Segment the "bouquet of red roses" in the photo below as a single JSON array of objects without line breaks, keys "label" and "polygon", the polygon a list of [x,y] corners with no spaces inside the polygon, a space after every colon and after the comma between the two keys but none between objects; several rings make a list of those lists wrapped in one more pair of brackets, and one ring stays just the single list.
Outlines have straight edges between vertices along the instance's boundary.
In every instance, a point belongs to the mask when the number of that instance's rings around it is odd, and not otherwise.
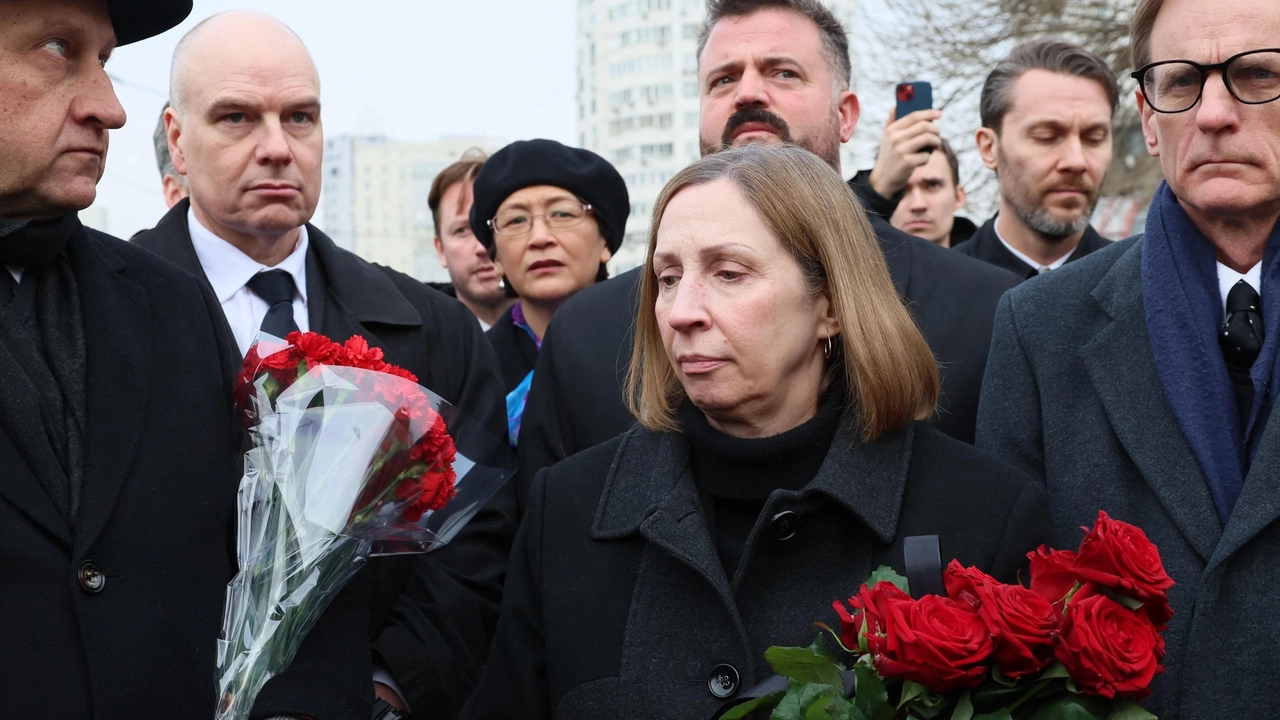
[{"label": "bouquet of red roses", "polygon": [[906,579],[883,566],[846,602],[833,603],[841,624],[839,633],[818,622],[842,650],[855,658],[847,671],[820,636],[811,648],[769,648],[765,658],[787,682],[786,688],[731,707],[719,720],[734,720],[771,707],[774,720],[796,718],[836,720],[895,720],[900,718],[968,720],[1155,720],[1137,704],[1149,695],[1151,682],[1163,669],[1164,642],[1161,634],[1173,615],[1166,596],[1173,583],[1163,568],[1157,550],[1141,530],[1101,513],[1076,552],[1040,549],[1030,554],[1030,588],[1000,583],[979,570],[952,561],[943,573],[946,594],[911,598]]},{"label": "bouquet of red roses", "polygon": [[[237,543],[239,571],[228,587],[218,654],[218,720],[247,719],[254,700],[266,681],[288,667],[302,641],[333,598],[370,556],[432,549],[444,543],[492,496],[510,473],[509,461],[499,468],[477,463],[458,452],[459,431],[464,429],[473,447],[478,430],[447,403],[418,384],[414,374],[385,362],[381,351],[356,335],[342,345],[316,333],[293,332],[283,341],[263,335],[249,352],[236,385],[236,401],[252,440],[239,489]],[[489,438],[488,447],[501,447],[499,440]]]}]

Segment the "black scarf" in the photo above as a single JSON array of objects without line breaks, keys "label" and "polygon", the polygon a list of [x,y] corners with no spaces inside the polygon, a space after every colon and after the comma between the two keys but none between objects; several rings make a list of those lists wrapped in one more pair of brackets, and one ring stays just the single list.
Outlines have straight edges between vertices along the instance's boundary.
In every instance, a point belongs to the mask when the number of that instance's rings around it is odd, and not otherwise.
[{"label": "black scarf", "polygon": [[21,280],[12,299],[0,309],[0,427],[7,433],[59,510],[74,525],[80,502],[85,456],[86,380],[86,345],[78,290],[68,255],[70,238],[81,227],[74,213],[49,221],[27,223],[14,229],[14,223],[3,223],[8,232],[0,235],[0,264],[22,268]]}]

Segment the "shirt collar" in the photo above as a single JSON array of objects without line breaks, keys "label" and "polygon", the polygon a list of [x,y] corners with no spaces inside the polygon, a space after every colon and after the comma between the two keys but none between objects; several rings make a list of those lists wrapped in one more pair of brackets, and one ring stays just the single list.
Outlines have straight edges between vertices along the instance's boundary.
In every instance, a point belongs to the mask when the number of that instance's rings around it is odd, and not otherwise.
[{"label": "shirt collar", "polygon": [[1261,298],[1262,286],[1261,274],[1262,270],[1262,263],[1258,262],[1254,266],[1244,273],[1240,273],[1218,261],[1216,264],[1221,303],[1224,317],[1226,316],[1226,303],[1229,292],[1241,279],[1251,286]]},{"label": "shirt collar", "polygon": [[305,259],[309,242],[307,226],[301,226],[297,245],[291,254],[273,268],[252,259],[230,243],[222,239],[203,226],[196,217],[193,209],[189,209],[187,218],[189,232],[195,252],[214,292],[220,303],[226,303],[243,288],[254,275],[265,270],[275,269],[284,270],[291,275],[304,306],[307,302],[306,267]]},{"label": "shirt collar", "polygon": [[1067,253],[1046,266],[1041,264],[1028,256],[1011,245],[1001,235],[999,231],[998,213],[993,224],[993,229],[997,238],[1005,248],[1021,261],[1041,273],[1057,269],[1065,264],[1079,247],[1079,243]]}]

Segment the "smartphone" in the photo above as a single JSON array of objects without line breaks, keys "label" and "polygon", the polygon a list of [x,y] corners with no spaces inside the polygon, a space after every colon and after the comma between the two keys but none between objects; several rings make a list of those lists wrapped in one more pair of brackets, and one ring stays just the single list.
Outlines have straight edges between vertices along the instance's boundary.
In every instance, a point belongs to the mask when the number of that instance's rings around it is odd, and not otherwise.
[{"label": "smartphone", "polygon": [[932,109],[933,103],[931,84],[926,81],[900,82],[896,87],[896,118],[900,119],[912,112],[920,110]]}]

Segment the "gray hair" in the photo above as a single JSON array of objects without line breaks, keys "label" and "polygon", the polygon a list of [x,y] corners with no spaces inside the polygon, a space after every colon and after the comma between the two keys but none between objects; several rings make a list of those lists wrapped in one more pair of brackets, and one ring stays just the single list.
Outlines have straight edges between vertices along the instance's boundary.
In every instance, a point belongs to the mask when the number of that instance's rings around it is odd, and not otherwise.
[{"label": "gray hair", "polygon": [[827,60],[842,89],[848,89],[851,84],[852,69],[849,55],[848,32],[828,8],[816,0],[707,0],[707,16],[697,33],[696,57],[700,61],[711,31],[720,20],[731,17],[746,17],[760,11],[774,9],[795,12],[814,23],[820,32]]},{"label": "gray hair", "polygon": [[987,76],[982,89],[980,103],[980,115],[982,126],[999,132],[1005,115],[1013,102],[1013,85],[1027,71],[1036,69],[1093,80],[1103,88],[1113,114],[1118,104],[1119,92],[1116,76],[1099,56],[1076,45],[1058,39],[1042,38],[1024,43],[1014,48],[1007,58],[999,62]]},{"label": "gray hair", "polygon": [[185,185],[186,178],[177,172],[172,160],[169,149],[164,119],[170,105],[167,101],[161,112],[157,126],[153,134],[154,149],[157,165],[162,179],[167,176],[172,176],[181,184]]}]

